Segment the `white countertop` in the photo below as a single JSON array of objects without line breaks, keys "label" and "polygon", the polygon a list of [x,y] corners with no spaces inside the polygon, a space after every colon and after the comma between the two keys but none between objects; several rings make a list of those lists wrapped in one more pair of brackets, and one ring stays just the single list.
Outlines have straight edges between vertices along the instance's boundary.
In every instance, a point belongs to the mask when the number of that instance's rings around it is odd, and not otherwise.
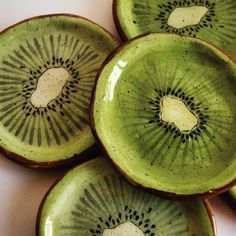
[{"label": "white countertop", "polygon": [[[28,169],[20,166],[6,159],[0,155],[0,186],[1,191],[0,198],[0,236],[33,236],[34,232],[36,215],[41,200],[48,188],[62,171],[37,171]],[[32,16],[54,13],[72,13],[86,17],[101,25],[116,35],[117,34],[114,26],[111,9],[112,5],[112,0],[25,0],[0,0],[0,30],[1,30],[19,21]],[[236,236],[236,211],[232,211],[226,203],[219,198],[211,200],[213,208],[213,213],[216,219],[218,236]]]}]

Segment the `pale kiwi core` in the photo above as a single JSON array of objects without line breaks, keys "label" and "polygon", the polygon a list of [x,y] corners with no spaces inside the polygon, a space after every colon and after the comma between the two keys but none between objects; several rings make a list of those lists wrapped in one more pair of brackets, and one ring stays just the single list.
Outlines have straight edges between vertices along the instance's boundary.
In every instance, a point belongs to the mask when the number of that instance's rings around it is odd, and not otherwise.
[{"label": "pale kiwi core", "polygon": [[170,26],[174,28],[179,29],[183,28],[187,26],[191,26],[199,24],[201,20],[205,15],[208,11],[208,8],[204,6],[192,6],[190,7],[181,7],[175,8],[170,14],[167,23]]},{"label": "pale kiwi core", "polygon": [[121,224],[114,228],[110,229],[105,229],[102,234],[102,236],[125,236],[129,235],[136,236],[144,236],[144,234],[140,228],[133,223],[131,222],[127,222],[122,224]]},{"label": "pale kiwi core", "polygon": [[161,100],[161,112],[160,116],[161,120],[168,123],[172,123],[182,132],[189,132],[196,127],[198,123],[198,119],[189,109],[185,104],[184,102],[179,99],[175,97],[169,96],[165,97]]},{"label": "pale kiwi core", "polygon": [[59,96],[62,91],[63,88],[66,84],[69,79],[70,75],[68,71],[63,67],[60,67],[56,68],[50,68],[45,71],[39,78],[37,84],[36,90],[32,93],[30,100],[33,106],[37,108],[41,107],[45,107],[53,100],[57,97]]}]

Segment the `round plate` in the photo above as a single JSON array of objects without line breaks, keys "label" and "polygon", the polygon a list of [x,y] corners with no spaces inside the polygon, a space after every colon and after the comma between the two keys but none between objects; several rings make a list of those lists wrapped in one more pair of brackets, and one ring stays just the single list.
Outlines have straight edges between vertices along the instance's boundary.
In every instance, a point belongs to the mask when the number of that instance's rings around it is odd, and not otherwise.
[{"label": "round plate", "polygon": [[235,0],[229,0],[225,1],[217,0],[197,0],[185,1],[179,0],[175,1],[171,0],[129,0],[113,0],[113,12],[116,25],[118,30],[124,39],[129,39],[147,32],[162,32],[175,33],[181,35],[196,37],[207,41],[219,47],[224,49],[232,55],[236,57],[236,46],[235,48],[236,34],[235,24],[236,18],[236,9]]},{"label": "round plate", "polygon": [[52,167],[59,166],[72,161],[78,160],[86,156],[87,149],[92,147],[95,143],[88,124],[90,97],[96,74],[107,55],[118,45],[118,41],[104,29],[92,22],[77,16],[60,14],[43,16],[32,18],[19,23],[7,29],[0,34],[0,49],[1,53],[0,60],[0,146],[4,153],[20,163],[33,167]]},{"label": "round plate", "polygon": [[230,188],[234,183],[236,178],[236,154],[235,150],[236,140],[236,64],[214,47],[200,40],[188,37],[182,37],[172,34],[156,34],[141,37],[129,42],[114,52],[109,61],[106,61],[97,81],[93,97],[91,123],[95,135],[103,148],[121,173],[132,183],[146,189],[167,197],[177,198],[192,197],[202,198],[215,195]]},{"label": "round plate", "polygon": [[212,217],[209,211],[208,205],[200,202],[192,202],[184,203],[171,201],[159,198],[134,188],[123,181],[106,160],[102,158],[98,158],[75,168],[69,172],[58,182],[54,186],[46,195],[42,201],[38,216],[37,230],[36,235],[41,236],[68,235],[76,235],[103,236],[114,235],[125,236],[130,235],[134,236],[175,235],[189,235],[208,236],[215,235]]}]

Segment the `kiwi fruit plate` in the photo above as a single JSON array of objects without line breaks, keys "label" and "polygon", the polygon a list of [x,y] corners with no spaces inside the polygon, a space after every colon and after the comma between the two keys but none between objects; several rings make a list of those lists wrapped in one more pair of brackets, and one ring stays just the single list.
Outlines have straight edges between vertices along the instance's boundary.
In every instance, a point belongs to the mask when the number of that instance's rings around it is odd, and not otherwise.
[{"label": "kiwi fruit plate", "polygon": [[208,42],[224,50],[234,57],[236,57],[236,49],[235,45],[236,39],[236,4],[235,0],[166,0],[113,0],[113,12],[116,25],[119,32],[123,39],[129,39],[142,34],[150,32],[161,32],[172,33],[185,36],[196,37]]},{"label": "kiwi fruit plate", "polygon": [[118,45],[118,41],[109,33],[105,29],[90,21],[81,17],[63,14],[50,15],[32,18],[19,23],[7,29],[0,34],[0,85],[0,147],[7,156],[27,166],[46,168],[64,166],[73,162],[82,160],[96,151],[94,138],[89,127],[89,106],[91,93],[97,72],[107,55]]},{"label": "kiwi fruit plate", "polygon": [[102,157],[100,157],[74,168],[65,175],[51,188],[42,201],[38,215],[36,236],[46,236],[57,235],[101,236],[148,236],[161,235],[165,236],[188,235],[206,235],[210,236],[215,235],[215,228],[208,207],[207,201],[203,202],[179,202],[163,199],[142,191],[126,183],[117,173],[108,161]]},{"label": "kiwi fruit plate", "polygon": [[236,161],[235,157],[236,135],[236,110],[235,106],[236,100],[236,64],[219,50],[207,43],[201,40],[183,36],[154,33],[130,41],[117,49],[105,64],[98,78],[93,96],[92,115],[92,127],[97,140],[120,172],[132,183],[137,186],[166,197],[183,199],[194,196],[198,198],[212,197],[229,188],[235,183],[236,175]]},{"label": "kiwi fruit plate", "polygon": [[[203,3],[207,4],[208,10],[199,21],[204,27],[193,27],[196,32],[185,36],[186,32],[165,31],[174,34],[154,33],[137,37],[117,48],[119,41],[102,27],[82,17],[68,14],[45,15],[28,19],[8,28],[0,34],[0,151],[13,160],[30,168],[50,168],[70,166],[80,163],[57,180],[46,194],[39,208],[36,227],[36,235],[123,236],[185,235],[198,236],[216,235],[214,221],[207,198],[213,197],[227,190],[236,183],[236,164],[234,148],[236,141],[236,110],[234,106],[236,99],[236,65],[234,60],[210,44],[201,40],[199,28],[204,30],[206,20],[209,28],[216,27],[219,31],[209,39],[227,39],[224,44],[211,42],[234,55],[234,30],[229,32],[234,23],[222,26],[226,18],[216,18],[214,14],[219,13],[209,1],[200,0],[202,4],[201,14],[206,7]],[[106,156],[94,158],[99,152],[96,143]],[[123,1],[114,1],[114,12]],[[144,7],[144,1],[139,1],[134,8]],[[225,8],[232,12],[235,4]],[[189,200],[178,202],[172,199]],[[137,27],[141,21],[133,22]],[[229,13],[229,19],[236,17]],[[150,31],[140,31],[136,35]],[[116,10],[115,19],[119,17]]]}]

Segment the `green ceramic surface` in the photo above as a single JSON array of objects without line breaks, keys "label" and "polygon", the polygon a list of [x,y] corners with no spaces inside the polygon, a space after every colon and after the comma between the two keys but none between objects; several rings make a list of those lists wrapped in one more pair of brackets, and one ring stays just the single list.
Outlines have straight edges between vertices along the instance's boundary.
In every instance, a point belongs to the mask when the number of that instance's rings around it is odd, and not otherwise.
[{"label": "green ceramic surface", "polygon": [[132,38],[138,35],[149,32],[166,32],[195,37],[205,40],[225,50],[232,55],[236,57],[236,48],[235,44],[236,40],[236,4],[235,0],[185,0],[138,0],[114,0],[114,10],[117,20],[119,30],[128,38]]},{"label": "green ceramic surface", "polygon": [[202,202],[175,202],[159,198],[132,187],[122,180],[106,160],[102,158],[99,158],[77,167],[66,174],[61,181],[57,183],[49,193],[44,200],[39,220],[38,231],[39,236],[75,235],[82,236],[156,236],[163,236],[188,236],[192,235],[205,236],[210,236],[214,235],[214,229],[206,208]]},{"label": "green ceramic surface", "polygon": [[213,193],[217,189],[221,189],[236,179],[236,106],[236,65],[228,57],[212,46],[198,39],[164,34],[151,34],[128,43],[114,54],[113,58],[105,65],[98,79],[94,96],[93,117],[94,129],[106,152],[121,172],[130,180],[146,188],[181,195],[185,195]]},{"label": "green ceramic surface", "polygon": [[0,34],[0,147],[31,161],[39,162],[49,162],[65,160],[84,151],[95,143],[88,124],[88,115],[91,92],[96,74],[107,55],[116,47],[117,43],[112,36],[99,26],[85,19],[70,15],[53,15],[33,18],[20,23],[12,27]]}]

